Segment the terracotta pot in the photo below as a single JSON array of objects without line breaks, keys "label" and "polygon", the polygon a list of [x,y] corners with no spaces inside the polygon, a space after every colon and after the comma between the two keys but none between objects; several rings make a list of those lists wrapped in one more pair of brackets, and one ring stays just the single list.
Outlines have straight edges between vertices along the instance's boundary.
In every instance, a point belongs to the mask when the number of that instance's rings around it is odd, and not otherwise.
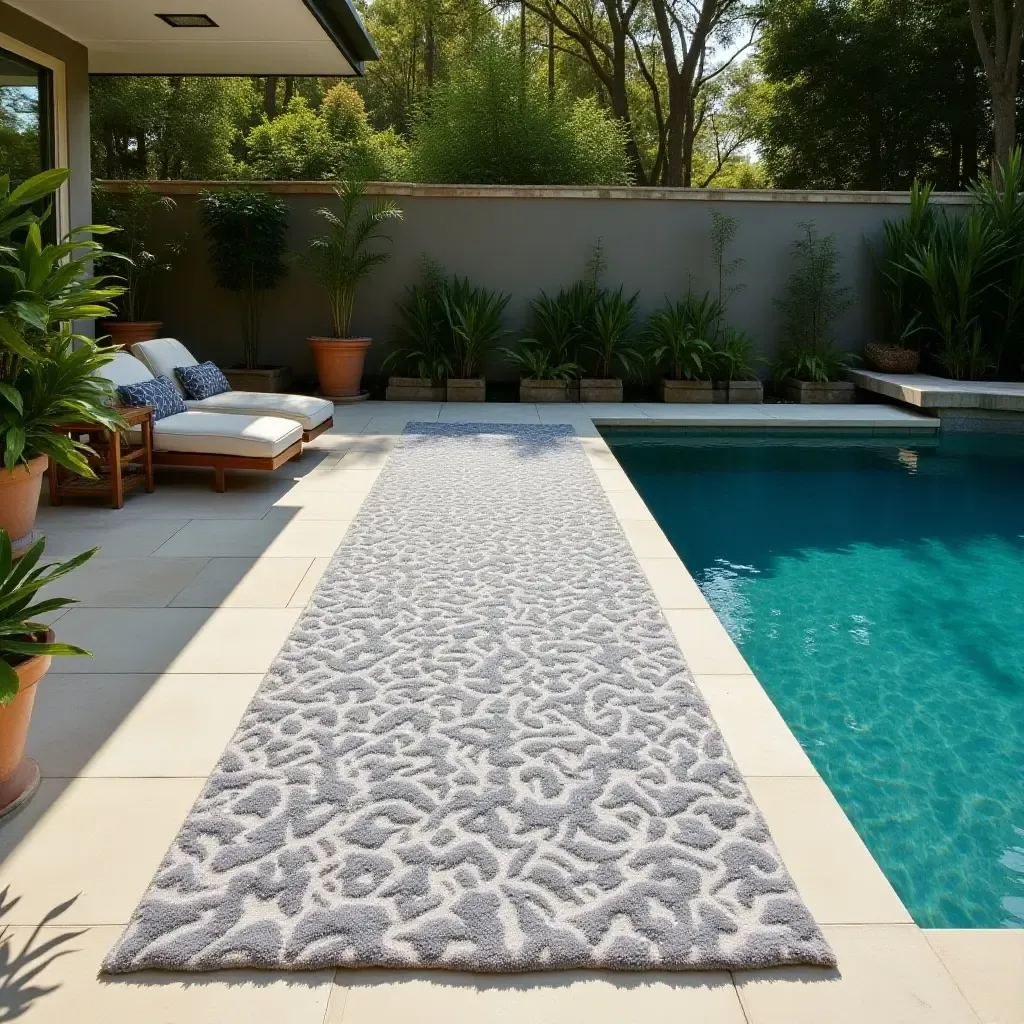
[{"label": "terracotta pot", "polygon": [[139,342],[152,340],[161,336],[163,325],[162,321],[128,321],[108,320],[103,323],[102,327],[110,336],[110,344],[119,345],[130,351],[131,346]]},{"label": "terracotta pot", "polygon": [[[34,760],[25,756],[25,748],[36,692],[36,686],[51,666],[51,657],[47,655],[30,658],[15,667],[19,682],[18,694],[9,705],[0,708],[0,819],[24,805],[38,787],[40,772]],[[54,638],[54,631],[48,630],[45,641],[52,644]]]},{"label": "terracotta pot", "polygon": [[48,460],[46,456],[39,455],[9,472],[0,467],[0,527],[6,530],[11,540],[13,554],[17,557],[24,553],[34,540],[33,529],[36,517],[43,473],[47,470]]},{"label": "terracotta pot", "polygon": [[372,341],[368,338],[341,339],[337,338],[313,337],[308,340],[314,356],[322,394],[329,398],[350,398],[359,394],[366,352]]}]

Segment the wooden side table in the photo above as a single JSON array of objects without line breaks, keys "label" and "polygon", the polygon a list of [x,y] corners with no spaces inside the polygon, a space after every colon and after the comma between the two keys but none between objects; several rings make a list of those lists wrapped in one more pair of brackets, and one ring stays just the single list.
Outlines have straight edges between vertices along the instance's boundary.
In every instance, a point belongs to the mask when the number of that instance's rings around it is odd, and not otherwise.
[{"label": "wooden side table", "polygon": [[122,446],[121,432],[88,422],[63,424],[58,428],[60,432],[79,438],[85,437],[95,453],[86,458],[97,474],[96,479],[89,480],[59,466],[50,458],[49,463],[49,491],[51,505],[62,505],[64,497],[92,497],[109,495],[112,509],[123,508],[125,492],[144,485],[147,493],[154,491],[152,431],[152,406],[115,408],[129,427],[141,426],[142,442],[138,447]]}]

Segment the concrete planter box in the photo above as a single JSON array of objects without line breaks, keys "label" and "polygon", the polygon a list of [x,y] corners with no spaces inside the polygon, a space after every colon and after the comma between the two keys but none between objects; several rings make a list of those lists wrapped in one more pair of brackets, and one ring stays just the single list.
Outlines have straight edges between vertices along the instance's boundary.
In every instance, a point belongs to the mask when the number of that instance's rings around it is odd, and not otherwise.
[{"label": "concrete planter box", "polygon": [[562,381],[527,379],[520,381],[519,397],[520,403],[563,403],[571,401],[569,385]]},{"label": "concrete planter box", "polygon": [[390,377],[386,391],[386,401],[420,401],[427,402],[444,401],[446,397],[446,389],[444,385],[436,385],[428,378],[418,378]]},{"label": "concrete planter box", "polygon": [[763,402],[763,383],[759,380],[737,380],[728,382],[727,389],[727,401],[731,404],[759,404]]},{"label": "concrete planter box", "polygon": [[287,367],[262,367],[253,369],[235,368],[226,368],[222,371],[231,386],[232,390],[268,393],[278,393],[286,391],[291,382],[291,370]]},{"label": "concrete planter box", "polygon": [[783,383],[783,393],[785,398],[798,403],[807,404],[853,404],[855,400],[855,386],[849,382],[833,382],[823,383],[798,381],[788,377]]},{"label": "concrete planter box", "polygon": [[486,383],[484,378],[455,379],[449,378],[446,383],[446,396],[448,402],[484,402],[486,398]]},{"label": "concrete planter box", "polygon": [[[677,380],[661,379],[659,383],[659,393],[663,402],[674,404],[709,404],[716,401],[724,401],[724,391],[718,391],[709,380]],[[714,397],[721,393],[721,398]]]},{"label": "concrete planter box", "polygon": [[621,403],[623,399],[623,387],[621,379],[581,379],[580,384],[580,394],[579,401],[585,403],[605,402],[610,403]]}]

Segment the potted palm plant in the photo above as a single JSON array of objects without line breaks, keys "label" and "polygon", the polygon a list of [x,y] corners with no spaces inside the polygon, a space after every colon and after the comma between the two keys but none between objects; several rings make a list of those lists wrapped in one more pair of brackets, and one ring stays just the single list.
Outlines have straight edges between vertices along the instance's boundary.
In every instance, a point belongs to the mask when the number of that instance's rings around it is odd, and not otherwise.
[{"label": "potted palm plant", "polygon": [[140,182],[128,182],[114,192],[98,185],[94,192],[94,209],[100,221],[118,230],[106,245],[112,256],[120,257],[117,270],[124,282],[125,292],[116,302],[117,318],[104,321],[103,327],[114,344],[128,348],[138,342],[154,339],[159,336],[163,325],[161,321],[145,319],[153,283],[157,276],[172,269],[173,259],[184,252],[185,239],[157,244],[153,238],[154,221],[161,214],[171,213],[177,205],[170,196],[161,196]]},{"label": "potted palm plant", "polygon": [[63,563],[38,565],[46,543],[43,539],[37,540],[17,563],[7,531],[0,529],[0,820],[24,805],[38,786],[40,775],[38,765],[24,753],[38,683],[49,669],[52,656],[88,656],[89,652],[68,644],[56,643],[53,630],[37,619],[74,603],[71,599],[55,597],[33,603],[39,590],[71,572],[89,560],[98,549],[94,548]]},{"label": "potted palm plant", "polygon": [[[31,545],[42,477],[49,459],[89,479],[95,475],[86,459],[87,447],[53,429],[61,424],[86,420],[114,428],[123,421],[109,406],[113,387],[97,373],[115,354],[92,339],[72,333],[71,322],[105,317],[112,311],[109,303],[123,292],[102,277],[90,276],[89,263],[103,252],[102,246],[77,231],[58,244],[43,244],[40,226],[51,213],[48,205],[38,215],[33,209],[46,202],[68,177],[68,171],[59,169],[36,175],[11,192],[8,176],[0,177],[0,435],[4,465],[0,473],[0,527],[8,532],[16,557]],[[104,229],[93,227],[87,231],[101,234]]]},{"label": "potted palm plant", "polygon": [[391,200],[379,200],[365,205],[366,184],[358,180],[346,180],[334,189],[340,204],[339,213],[325,207],[316,212],[327,222],[329,232],[312,238],[301,260],[327,294],[331,308],[333,337],[310,337],[309,343],[313,353],[322,392],[328,398],[351,399],[359,397],[364,361],[372,339],[362,337],[349,337],[356,291],[359,284],[372,270],[388,261],[392,254],[380,250],[368,251],[367,244],[376,239],[391,239],[380,231],[387,222],[402,219],[401,209]]},{"label": "potted palm plant", "polygon": [[594,356],[596,374],[595,378],[583,378],[580,382],[580,402],[621,402],[623,397],[622,378],[612,376],[617,368],[624,373],[630,373],[639,359],[632,335],[639,292],[626,299],[621,287],[614,292],[603,290],[599,292],[593,307],[593,314],[583,347]]},{"label": "potted palm plant", "polygon": [[453,345],[454,367],[455,377],[449,376],[446,382],[446,396],[448,401],[462,401],[481,402],[485,400],[485,380],[478,375],[481,359],[503,334],[501,323],[502,315],[509,302],[509,296],[490,292],[483,288],[471,285],[467,279],[454,278],[443,291],[441,299]]},{"label": "potted palm plant", "polygon": [[234,390],[273,392],[283,391],[290,383],[290,370],[285,366],[261,366],[259,359],[261,319],[265,295],[288,273],[285,261],[288,206],[283,200],[268,193],[244,188],[205,190],[200,195],[198,205],[217,285],[239,296],[242,317],[243,363],[223,370]]}]

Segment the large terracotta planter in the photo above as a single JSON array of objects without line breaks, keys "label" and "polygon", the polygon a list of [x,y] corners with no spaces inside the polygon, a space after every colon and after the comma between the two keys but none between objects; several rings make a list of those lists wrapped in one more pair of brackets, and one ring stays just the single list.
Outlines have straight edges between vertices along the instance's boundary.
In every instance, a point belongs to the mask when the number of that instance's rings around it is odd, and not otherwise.
[{"label": "large terracotta planter", "polygon": [[308,341],[314,357],[321,393],[328,398],[353,398],[359,395],[366,352],[372,343],[370,338],[343,339],[320,337],[312,337]]},{"label": "large terracotta planter", "polygon": [[103,323],[102,327],[110,336],[110,344],[122,346],[128,351],[136,343],[155,339],[161,336],[163,325],[162,321],[130,321],[108,320]]},{"label": "large terracotta planter", "polygon": [[232,390],[265,393],[279,393],[285,391],[291,382],[291,370],[287,367],[259,367],[251,369],[240,367],[222,369],[223,373],[231,386]]},{"label": "large terracotta planter", "polygon": [[[32,796],[39,784],[40,774],[38,766],[33,759],[25,755],[25,747],[38,683],[50,668],[51,656],[33,657],[14,667],[20,680],[18,694],[9,705],[0,708],[0,820],[22,807]],[[51,629],[46,636],[46,642],[52,643],[55,637]]]},{"label": "large terracotta planter", "polygon": [[46,456],[40,455],[10,471],[0,467],[0,527],[6,530],[11,540],[13,555],[17,557],[24,553],[34,540],[33,529],[36,517],[43,473],[47,470],[48,460]]}]

